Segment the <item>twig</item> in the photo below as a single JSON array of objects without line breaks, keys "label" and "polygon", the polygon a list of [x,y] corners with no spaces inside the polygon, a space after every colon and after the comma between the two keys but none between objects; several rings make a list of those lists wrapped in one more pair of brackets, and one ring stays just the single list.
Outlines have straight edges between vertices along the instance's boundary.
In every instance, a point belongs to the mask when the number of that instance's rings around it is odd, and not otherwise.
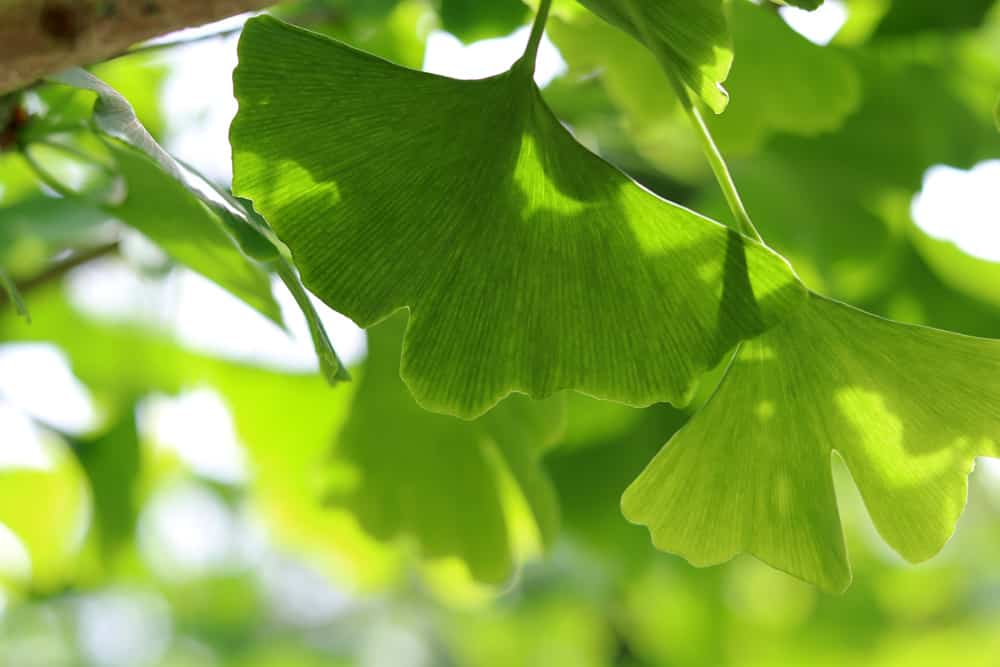
[{"label": "twig", "polygon": [[[17,290],[26,298],[29,293],[59,280],[72,270],[95,260],[118,253],[120,243],[116,241],[77,252],[65,259],[55,263],[40,273],[16,283]],[[4,292],[0,292],[0,307],[8,305],[9,299]]]}]

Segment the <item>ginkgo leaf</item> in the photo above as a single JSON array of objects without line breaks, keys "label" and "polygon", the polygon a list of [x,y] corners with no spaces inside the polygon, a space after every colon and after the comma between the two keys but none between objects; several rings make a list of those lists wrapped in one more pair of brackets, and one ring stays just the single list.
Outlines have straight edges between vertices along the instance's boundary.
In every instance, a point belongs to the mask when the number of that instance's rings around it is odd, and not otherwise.
[{"label": "ginkgo leaf", "polygon": [[241,107],[232,127],[236,192],[252,201],[291,250],[307,286],[331,306],[367,328],[403,306],[411,311],[402,357],[402,374],[421,406],[469,418],[479,416],[513,390],[541,398],[566,388],[635,405],[689,401],[697,375],[714,365],[735,343],[775,324],[801,303],[804,292],[786,263],[768,249],[686,209],[656,197],[577,144],[547,108],[532,80],[529,58],[505,74],[478,81],[460,81],[405,69],[266,16],[249,21],[242,36],[234,86]]},{"label": "ginkgo leaf", "polygon": [[830,591],[844,591],[852,579],[831,474],[831,452],[836,450],[845,461],[880,535],[908,561],[922,561],[935,555],[949,539],[966,500],[967,480],[976,456],[1000,455],[1000,342],[889,321],[812,294],[805,306],[780,326],[743,346],[721,385],[703,409],[666,445],[624,494],[621,505],[628,520],[648,526],[656,547],[682,555],[695,565],[718,564],[744,552]]},{"label": "ginkgo leaf", "polygon": [[416,540],[427,557],[459,556],[478,580],[497,582],[509,577],[515,558],[511,499],[505,497],[507,480],[512,480],[526,503],[542,547],[551,544],[558,526],[558,507],[555,494],[537,459],[561,435],[564,418],[562,397],[539,402],[523,397],[512,398],[473,423],[420,409],[398,376],[398,363],[405,318],[399,315],[370,330],[369,353],[347,423],[337,441],[334,478],[343,482],[331,491],[331,500],[354,511],[364,528],[383,541],[406,535]]},{"label": "ginkgo leaf", "polygon": [[722,0],[578,0],[584,5],[609,22],[632,34],[651,50],[664,68],[676,76],[693,91],[716,113],[723,113],[729,97],[722,85],[733,63],[733,53],[728,23]]}]

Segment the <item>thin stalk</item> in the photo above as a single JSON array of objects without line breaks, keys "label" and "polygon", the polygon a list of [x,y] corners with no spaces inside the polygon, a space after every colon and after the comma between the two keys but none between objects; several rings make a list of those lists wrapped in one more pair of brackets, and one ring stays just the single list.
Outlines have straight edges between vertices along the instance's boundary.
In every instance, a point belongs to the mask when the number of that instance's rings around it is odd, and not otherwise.
[{"label": "thin stalk", "polygon": [[762,238],[745,207],[729,168],[710,131],[702,115],[685,86],[672,72],[667,72],[681,105],[687,114],[717,181],[724,195],[730,210],[742,232],[762,242]]},{"label": "thin stalk", "polygon": [[683,81],[677,76],[669,59],[658,46],[658,42],[650,32],[636,4],[636,0],[625,0],[625,5],[632,23],[639,32],[643,42],[653,52],[670,81],[680,103],[689,118],[717,181],[724,195],[731,212],[742,232],[762,242],[763,240],[747,211],[727,165],[705,121]]},{"label": "thin stalk", "polygon": [[523,56],[521,62],[529,69],[532,74],[534,73],[538,51],[551,8],[552,0],[541,0],[539,6],[531,31],[529,39]]}]

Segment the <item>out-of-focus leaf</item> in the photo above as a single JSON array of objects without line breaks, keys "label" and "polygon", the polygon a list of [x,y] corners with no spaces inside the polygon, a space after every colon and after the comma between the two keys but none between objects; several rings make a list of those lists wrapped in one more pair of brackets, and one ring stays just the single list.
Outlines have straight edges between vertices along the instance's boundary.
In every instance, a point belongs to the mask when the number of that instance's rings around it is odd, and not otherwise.
[{"label": "out-of-focus leaf", "polygon": [[830,591],[843,591],[852,579],[831,476],[831,454],[835,449],[845,460],[881,536],[909,561],[923,561],[935,555],[950,537],[966,501],[967,478],[977,456],[1000,456],[1000,382],[1000,342],[893,322],[814,295],[807,306],[776,329],[745,345],[710,402],[669,442],[623,496],[622,507],[629,520],[649,526],[656,547],[682,555],[695,565],[718,564],[744,552]]},{"label": "out-of-focus leaf", "polygon": [[915,245],[930,267],[951,287],[1000,308],[1000,264],[976,257],[961,250],[953,243],[932,238],[921,230],[914,228],[911,233]]},{"label": "out-of-focus leaf", "polygon": [[630,33],[651,50],[661,65],[693,91],[716,113],[722,113],[729,99],[721,83],[726,79],[733,62],[733,54],[730,31],[722,0],[580,0],[581,3],[612,24]]},{"label": "out-of-focus leaf", "polygon": [[[484,80],[464,82],[407,70],[264,16],[244,28],[235,80],[240,109],[232,128],[236,191],[252,200],[294,254],[306,285],[330,305],[367,328],[405,305],[411,313],[402,356],[402,375],[422,406],[465,417],[478,417],[514,390],[539,398],[567,388],[634,404],[689,400],[696,376],[716,363],[738,340],[771,326],[800,304],[802,290],[785,263],[769,250],[683,208],[655,197],[576,143],[544,105],[523,59],[510,72]],[[302,68],[302,62],[325,63],[323,68]]]},{"label": "out-of-focus leaf", "polygon": [[713,134],[725,151],[747,152],[756,147],[772,132],[784,132],[801,135],[813,135],[836,130],[857,107],[860,101],[861,84],[853,65],[846,55],[835,48],[815,45],[796,33],[773,11],[745,0],[736,0],[731,6],[736,59],[727,83],[731,100],[725,114],[708,119]]},{"label": "out-of-focus leaf", "polygon": [[[1000,141],[984,119],[977,117],[950,89],[941,70],[930,66],[901,63],[887,57],[879,60],[859,57],[855,63],[863,82],[862,106],[834,133],[812,137],[779,136],[747,160],[734,160],[731,168],[749,209],[766,240],[794,264],[797,272],[810,287],[853,303],[863,303],[881,291],[907,245],[910,199],[921,187],[926,169],[938,163],[967,167],[999,153]],[[724,216],[727,206],[714,187],[694,207],[711,215]]]},{"label": "out-of-focus leaf", "polygon": [[0,287],[6,295],[8,300],[13,304],[18,314],[30,322],[30,316],[26,305],[15,282],[2,266],[0,266]]},{"label": "out-of-focus leaf", "polygon": [[580,103],[583,87],[591,88],[597,83],[605,93],[605,102],[610,108],[602,135],[614,137],[617,145],[598,144],[602,153],[633,171],[637,165],[621,157],[629,142],[642,159],[661,171],[686,181],[701,181],[707,169],[701,147],[691,130],[685,113],[679,105],[669,80],[650,52],[628,35],[589,11],[555,13],[549,21],[547,32],[568,64],[570,80],[560,79],[549,85],[543,93],[561,119],[571,124],[578,139],[590,128],[572,113]]},{"label": "out-of-focus leaf", "polygon": [[382,540],[403,536],[414,537],[428,557],[456,556],[463,560],[477,579],[497,583],[509,576],[517,554],[511,535],[510,502],[504,496],[505,477],[512,479],[528,506],[542,546],[551,546],[558,526],[558,507],[551,485],[537,463],[544,449],[560,435],[563,419],[561,396],[539,403],[522,396],[512,398],[474,422],[428,412],[418,407],[398,375],[399,350],[406,322],[400,314],[370,331],[368,360],[346,424],[337,441],[337,483],[331,492],[331,501],[351,508],[366,529]]},{"label": "out-of-focus leaf", "polygon": [[[656,557],[645,532],[623,518],[620,507],[621,494],[661,447],[665,437],[681,426],[687,417],[685,413],[665,405],[636,410],[580,397],[570,403],[569,419],[570,435],[581,442],[568,446],[563,442],[546,457],[545,464],[556,487],[562,512],[564,533],[576,543],[582,545],[609,569],[626,576],[632,567]],[[589,421],[579,419],[588,403],[592,407]],[[611,417],[612,408],[629,413]],[[594,424],[598,414],[605,418],[601,425]],[[589,425],[589,434],[584,430]]]},{"label": "out-of-focus leaf", "polygon": [[33,325],[0,316],[0,340],[46,341],[58,345],[70,359],[74,374],[87,384],[98,400],[119,404],[151,392],[174,394],[186,388],[205,386],[215,388],[232,411],[239,440],[247,446],[254,482],[252,499],[279,542],[306,552],[342,580],[363,588],[387,580],[394,572],[396,556],[365,535],[347,512],[323,506],[330,443],[346,417],[354,384],[342,384],[332,390],[318,374],[286,374],[231,363],[189,352],[170,339],[141,325],[102,322],[82,315],[67,304],[55,290],[35,292],[30,303],[37,316]]},{"label": "out-of-focus leaf", "polygon": [[465,42],[469,42],[506,35],[524,23],[529,17],[528,7],[520,0],[492,0],[488,4],[477,0],[440,0],[440,7],[439,11],[443,28]]},{"label": "out-of-focus leaf", "polygon": [[[82,471],[63,443],[52,435],[42,435],[41,446],[46,465],[38,468],[4,465],[0,470],[0,522],[20,540],[30,559],[30,571],[29,578],[22,581],[17,575],[9,584],[40,592],[50,592],[71,582],[77,572],[80,550],[83,545],[90,509],[86,482]],[[0,434],[0,446],[5,446],[6,434]]]},{"label": "out-of-focus leaf", "polygon": [[934,0],[895,0],[877,28],[876,36],[899,36],[923,32],[940,32],[970,29],[979,26],[994,4],[994,0],[954,0],[944,3]]},{"label": "out-of-focus leaf", "polygon": [[142,466],[140,441],[134,411],[130,408],[124,410],[119,418],[103,433],[96,437],[79,439],[73,443],[75,453],[90,484],[94,513],[91,526],[98,538],[103,559],[109,567],[121,547],[133,538],[139,511],[137,487]]}]

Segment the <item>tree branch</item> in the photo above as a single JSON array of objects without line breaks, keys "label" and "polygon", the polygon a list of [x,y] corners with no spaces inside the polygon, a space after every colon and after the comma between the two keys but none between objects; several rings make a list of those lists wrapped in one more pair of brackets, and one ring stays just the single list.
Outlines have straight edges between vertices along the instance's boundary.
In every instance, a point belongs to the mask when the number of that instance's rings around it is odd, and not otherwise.
[{"label": "tree branch", "polygon": [[[119,249],[119,242],[115,241],[89,249],[79,251],[52,265],[37,275],[31,277],[16,283],[18,291],[26,297],[29,293],[59,280],[72,270],[90,262],[115,254]],[[0,307],[4,307],[9,301],[5,291],[0,290]]]},{"label": "tree branch", "polygon": [[43,76],[75,66],[95,63],[119,54],[134,44],[177,30],[200,25],[274,4],[275,0],[0,0],[0,94],[27,86]]}]

